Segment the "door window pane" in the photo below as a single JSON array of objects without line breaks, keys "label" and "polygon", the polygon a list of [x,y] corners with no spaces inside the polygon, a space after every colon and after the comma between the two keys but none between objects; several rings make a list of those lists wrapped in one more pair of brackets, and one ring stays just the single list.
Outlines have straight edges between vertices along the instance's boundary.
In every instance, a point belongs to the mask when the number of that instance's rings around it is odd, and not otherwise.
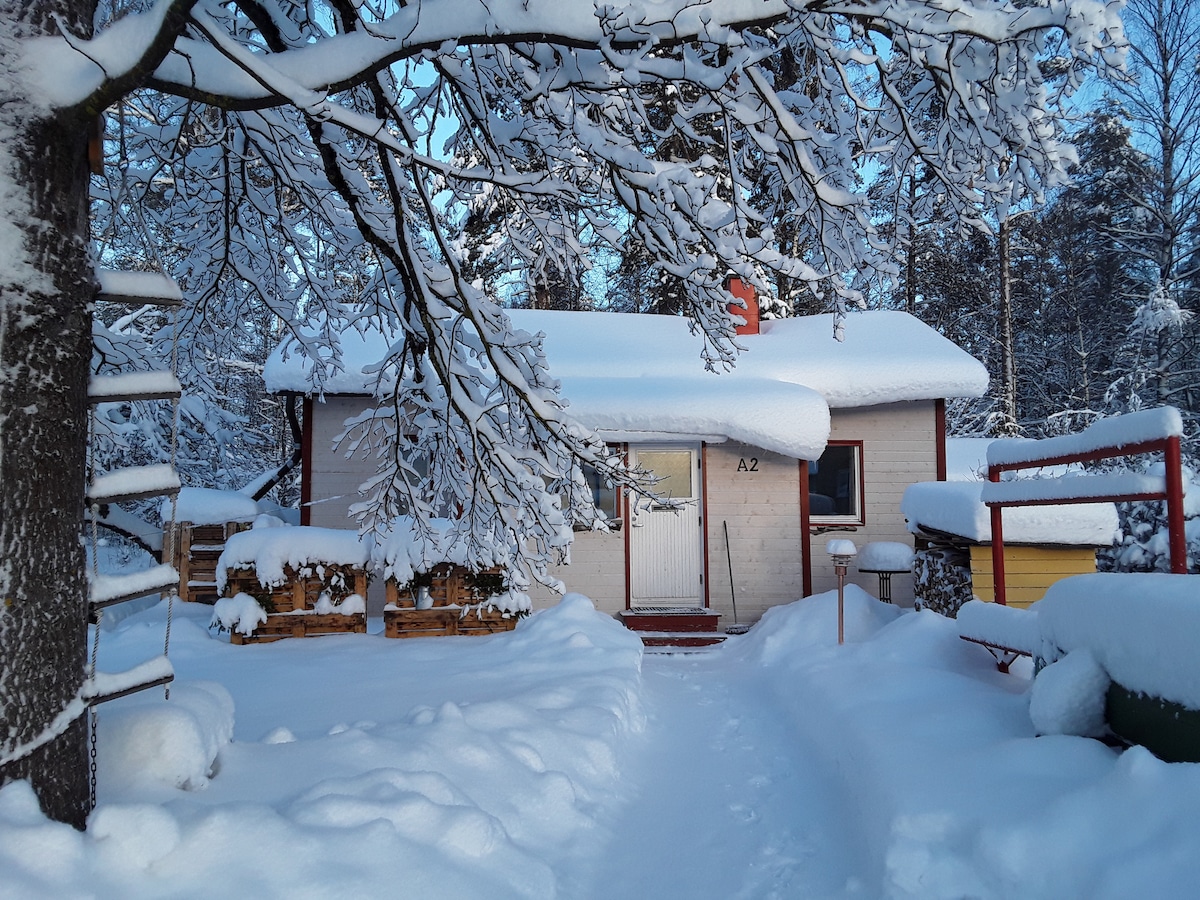
[{"label": "door window pane", "polygon": [[665,498],[693,498],[692,472],[694,455],[689,451],[663,450],[665,451],[639,451],[637,457],[638,465],[652,472],[659,479],[652,489],[655,494]]}]

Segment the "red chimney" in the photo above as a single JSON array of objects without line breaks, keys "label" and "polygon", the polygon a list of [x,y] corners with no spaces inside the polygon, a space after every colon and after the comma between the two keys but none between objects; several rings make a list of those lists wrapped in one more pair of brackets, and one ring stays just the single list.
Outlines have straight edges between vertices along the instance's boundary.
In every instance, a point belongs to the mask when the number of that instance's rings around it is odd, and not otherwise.
[{"label": "red chimney", "polygon": [[744,301],[746,305],[744,309],[736,303],[731,303],[728,307],[730,314],[745,319],[745,324],[736,326],[737,335],[760,334],[760,322],[759,307],[754,286],[744,283],[740,278],[730,277],[727,282],[728,289],[733,296]]}]

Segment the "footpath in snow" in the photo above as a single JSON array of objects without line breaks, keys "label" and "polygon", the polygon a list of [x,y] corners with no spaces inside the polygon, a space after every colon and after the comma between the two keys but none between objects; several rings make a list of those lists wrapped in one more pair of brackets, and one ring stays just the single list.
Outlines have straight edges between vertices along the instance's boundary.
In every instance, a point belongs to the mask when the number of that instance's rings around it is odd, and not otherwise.
[{"label": "footpath in snow", "polygon": [[[207,608],[185,605],[176,611],[171,654],[178,678],[168,702],[148,691],[101,707],[98,804],[85,834],[45,819],[25,782],[0,788],[0,897],[9,898],[418,898],[424,900],[728,900],[735,898],[949,900],[1191,898],[1200,879],[1200,765],[1163,763],[1138,747],[1122,752],[1078,736],[1035,737],[1029,714],[1030,680],[999,674],[986,651],[959,640],[955,623],[932,613],[904,613],[848,588],[845,646],[836,645],[836,597],[825,594],[772,610],[747,634],[697,656],[646,657],[639,639],[577,595],[522,622],[509,635],[394,641],[373,633],[235,647],[209,633]],[[102,668],[116,672],[160,652],[166,610],[161,604],[106,627],[101,646]]]},{"label": "footpath in snow", "polygon": [[846,809],[846,797],[836,770],[818,750],[819,728],[797,728],[773,707],[770,686],[760,670],[743,665],[726,653],[703,652],[685,655],[647,655],[643,662],[643,705],[647,721],[645,737],[622,771],[621,795],[626,799],[612,822],[612,839],[587,898],[790,898],[864,896],[860,878],[862,842]]}]

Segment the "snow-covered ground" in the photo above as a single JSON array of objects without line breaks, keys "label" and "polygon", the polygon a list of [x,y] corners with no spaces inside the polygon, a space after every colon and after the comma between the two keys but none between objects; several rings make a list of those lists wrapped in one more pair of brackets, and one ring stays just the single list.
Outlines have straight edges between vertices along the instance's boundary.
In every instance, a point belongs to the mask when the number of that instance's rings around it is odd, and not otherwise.
[{"label": "snow-covered ground", "polygon": [[[1028,675],[1000,675],[984,649],[959,640],[955,623],[929,612],[903,613],[851,588],[847,606],[847,645],[836,645],[836,600],[826,594],[773,610],[752,630],[716,649],[690,655],[644,655],[638,640],[579,596],[529,618],[509,635],[395,641],[373,633],[234,647],[206,630],[209,608],[176,608],[171,655],[179,676],[170,701],[144,694],[101,706],[98,805],[86,834],[45,820],[24,782],[0,789],[0,898],[222,897],[608,898],[1061,898],[1192,897],[1200,880],[1200,765],[1163,763],[1139,748],[1118,752],[1085,737],[1033,737]],[[160,605],[119,621],[101,637],[102,669],[118,670],[160,652],[166,608]]]}]

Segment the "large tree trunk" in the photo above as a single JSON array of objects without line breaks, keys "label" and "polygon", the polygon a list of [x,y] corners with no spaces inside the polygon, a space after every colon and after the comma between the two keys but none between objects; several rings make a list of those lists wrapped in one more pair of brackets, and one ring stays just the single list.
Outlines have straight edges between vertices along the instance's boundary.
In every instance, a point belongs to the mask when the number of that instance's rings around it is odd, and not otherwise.
[{"label": "large tree trunk", "polygon": [[22,232],[25,246],[0,261],[0,598],[0,760],[19,756],[0,770],[0,782],[28,777],[47,815],[83,828],[89,811],[86,716],[65,725],[61,715],[79,695],[85,672],[87,641],[85,559],[80,542],[86,462],[86,385],[90,360],[92,276],[88,253],[87,123],[37,107],[37,85],[23,85],[12,65],[12,40],[56,29],[53,13],[78,32],[89,30],[94,4],[85,0],[0,0],[0,19],[7,33],[0,45],[0,133],[6,135],[0,153],[0,186],[9,182],[2,212]]}]

